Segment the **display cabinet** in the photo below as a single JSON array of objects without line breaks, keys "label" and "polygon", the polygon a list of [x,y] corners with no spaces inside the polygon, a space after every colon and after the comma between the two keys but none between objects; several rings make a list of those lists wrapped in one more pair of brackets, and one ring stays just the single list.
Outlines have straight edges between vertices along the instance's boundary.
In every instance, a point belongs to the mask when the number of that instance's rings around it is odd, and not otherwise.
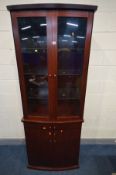
[{"label": "display cabinet", "polygon": [[28,167],[35,169],[60,170],[79,167],[79,155],[80,141],[81,127],[83,120],[84,101],[85,97],[88,65],[89,61],[90,46],[94,13],[97,8],[97,6],[70,4],[30,4],[26,5],[18,5],[6,6],[11,13],[12,25],[15,45],[17,62],[18,68],[23,110],[24,115],[22,120],[24,123],[28,161]]}]

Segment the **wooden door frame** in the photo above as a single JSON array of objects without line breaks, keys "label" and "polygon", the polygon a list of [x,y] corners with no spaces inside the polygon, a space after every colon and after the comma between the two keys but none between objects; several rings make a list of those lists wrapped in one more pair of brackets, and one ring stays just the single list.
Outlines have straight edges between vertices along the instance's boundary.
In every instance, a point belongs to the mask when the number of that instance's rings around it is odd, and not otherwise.
[{"label": "wooden door frame", "polygon": [[[26,92],[26,87],[25,83],[24,74],[23,64],[21,50],[20,38],[18,30],[18,23],[17,18],[20,17],[46,17],[46,19],[47,25],[50,27],[47,27],[47,35],[46,33],[47,39],[47,49],[48,69],[48,75],[50,74],[50,64],[49,62],[50,58],[51,48],[50,44],[52,39],[51,31],[50,33],[51,26],[48,13],[50,12],[46,11],[24,11],[18,12],[12,11],[14,12],[11,12],[12,25],[14,40],[16,55],[17,64],[19,76],[20,86],[23,108],[23,112],[25,120],[26,119],[30,119],[28,118],[35,120],[46,121],[50,120],[50,115],[49,115],[51,112],[51,107],[50,103],[51,99],[50,100],[51,96],[52,95],[48,95],[48,104],[49,112],[48,117],[45,116],[44,118],[42,115],[42,117],[38,115],[39,116],[34,116],[29,114],[29,110],[27,97]],[[50,82],[51,77],[48,76],[48,88],[49,90],[47,91],[51,92],[51,87],[49,82]]]},{"label": "wooden door frame", "polygon": [[[93,18],[94,13],[93,12],[89,12],[85,11],[86,12],[80,11],[69,11],[71,10],[65,11],[61,11],[56,10],[53,15],[53,20],[54,24],[53,29],[53,41],[56,41],[56,44],[53,46],[55,63],[57,64],[55,67],[57,69],[55,70],[56,74],[57,75],[58,65],[58,56],[57,57],[58,49],[58,44],[57,39],[58,33],[57,29],[58,23],[57,21],[58,17],[72,17],[87,18],[87,26],[86,37],[84,50],[83,61],[84,59],[82,73],[81,83],[81,87],[80,92],[81,90],[80,105],[80,115],[75,117],[76,116],[67,116],[69,117],[64,116],[61,118],[58,117],[55,111],[54,116],[54,120],[59,120],[66,121],[67,119],[71,121],[72,119],[74,121],[78,120],[82,120],[83,122],[83,114],[84,108],[85,96],[86,90],[87,76],[89,60],[90,51],[91,37],[92,32]],[[57,110],[57,102],[58,86],[57,87],[58,81],[57,77],[56,75],[56,81],[54,82],[55,84],[54,86],[56,90],[54,101],[55,107],[56,112]]]},{"label": "wooden door frame", "polygon": [[[71,17],[83,17],[87,18],[87,28],[85,44],[83,61],[84,59],[83,67],[81,83],[81,87],[80,114],[78,117],[83,118],[84,105],[86,89],[87,77],[88,68],[90,51],[91,37],[93,21],[93,17],[94,13],[85,11],[86,12],[78,11],[70,11],[72,10],[64,11],[60,10],[60,11],[56,10],[48,11],[43,11],[39,10],[41,11],[29,11],[11,12],[11,14],[13,30],[14,39],[16,51],[16,56],[18,68],[20,84],[21,93],[23,106],[24,117],[26,118],[31,117],[33,116],[28,114],[28,105],[26,93],[26,89],[25,85],[23,65],[21,53],[20,36],[19,38],[18,26],[17,17],[46,17],[47,25],[47,43],[48,73],[48,85],[49,93],[48,102],[49,114],[48,118],[39,116],[40,117],[32,117],[38,120],[57,120],[57,114],[56,116],[57,106],[57,99],[58,89],[57,85],[58,83],[57,74],[58,60],[57,54],[58,50],[57,45],[58,47],[57,38],[57,33],[58,35],[57,26],[57,18],[62,16]],[[69,118],[73,120],[77,118],[74,116],[70,116]],[[66,120],[66,117],[64,117],[64,120]]]}]

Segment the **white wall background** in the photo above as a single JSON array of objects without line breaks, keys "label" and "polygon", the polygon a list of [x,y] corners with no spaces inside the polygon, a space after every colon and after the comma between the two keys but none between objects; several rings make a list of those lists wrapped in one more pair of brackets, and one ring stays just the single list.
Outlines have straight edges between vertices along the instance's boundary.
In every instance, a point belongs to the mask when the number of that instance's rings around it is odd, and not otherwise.
[{"label": "white wall background", "polygon": [[[98,5],[98,10],[95,15],[93,32],[91,50],[89,70],[86,96],[85,111],[84,113],[85,123],[83,124],[82,135],[83,138],[116,138],[116,0],[72,0],[68,2],[69,3],[77,3],[83,4]],[[21,123],[21,119],[23,115],[21,101],[19,85],[15,54],[12,32],[10,14],[5,7],[8,5],[30,3],[41,3],[48,2],[47,0],[19,0],[0,0],[0,138],[24,138],[23,124]],[[49,0],[49,2],[57,3],[66,3],[67,4],[67,0]]]}]

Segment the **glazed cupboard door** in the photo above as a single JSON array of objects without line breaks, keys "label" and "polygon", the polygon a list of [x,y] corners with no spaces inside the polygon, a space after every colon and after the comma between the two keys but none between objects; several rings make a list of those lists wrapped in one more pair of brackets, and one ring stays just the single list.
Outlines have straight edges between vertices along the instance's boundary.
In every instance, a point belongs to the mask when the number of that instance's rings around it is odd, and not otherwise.
[{"label": "glazed cupboard door", "polygon": [[52,109],[50,103],[52,103],[52,88],[54,88],[50,85],[55,83],[52,82],[51,73],[52,69],[51,68],[51,61],[52,49],[50,45],[51,43],[52,38],[51,25],[51,21],[49,15],[49,13],[45,12],[37,12],[31,11],[33,12],[22,12],[18,13],[16,12],[12,13],[12,17],[13,25],[16,50],[18,66],[20,82],[24,112],[24,116],[38,116],[41,118],[46,118],[50,116],[50,113],[52,117],[53,110],[53,106]]},{"label": "glazed cupboard door", "polygon": [[91,35],[93,14],[90,12],[56,11],[47,12],[41,11],[16,12],[12,12],[12,17],[17,59],[19,71],[20,85],[21,89],[23,106],[24,112],[24,116],[38,116],[42,119],[48,118],[52,120],[61,119],[71,119],[69,118],[77,119],[83,116],[83,110],[85,94],[87,73],[88,64],[89,56],[89,50]]},{"label": "glazed cupboard door", "polygon": [[84,84],[86,83],[86,79],[88,60],[88,54],[87,45],[89,45],[90,37],[89,35],[87,39],[87,33],[90,32],[89,30],[92,24],[91,22],[90,24],[91,16],[92,18],[91,13],[85,12],[72,12],[68,11],[70,12],[59,12],[57,15],[57,26],[56,30],[57,36],[57,117],[61,119],[64,117],[69,118],[77,119],[82,116],[83,109],[82,108],[84,102],[84,98],[83,98],[85,94]]}]

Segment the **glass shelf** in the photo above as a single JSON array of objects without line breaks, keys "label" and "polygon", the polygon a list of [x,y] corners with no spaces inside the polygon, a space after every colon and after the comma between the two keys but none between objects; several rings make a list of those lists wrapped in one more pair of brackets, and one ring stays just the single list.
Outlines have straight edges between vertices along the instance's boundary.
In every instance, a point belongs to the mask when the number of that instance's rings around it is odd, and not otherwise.
[{"label": "glass shelf", "polygon": [[80,98],[79,98],[58,98],[59,101],[65,101],[69,102],[75,100],[73,101],[80,100]]},{"label": "glass shelf", "polygon": [[48,77],[47,72],[46,74],[33,72],[25,72],[24,75],[29,75],[34,76],[32,75],[37,76],[44,76]]},{"label": "glass shelf", "polygon": [[69,86],[68,88],[68,85],[66,89],[66,87],[64,88],[59,88],[58,95],[58,99],[63,99],[68,100],[71,99],[69,100],[73,99],[71,100],[76,99],[80,99],[80,92],[79,88],[73,88]]},{"label": "glass shelf", "polygon": [[71,74],[65,73],[61,73],[57,75],[60,76],[67,76],[72,77],[75,76],[73,77],[78,76],[82,76],[79,74]]},{"label": "glass shelf", "polygon": [[35,66],[32,67],[32,66],[27,67],[29,66],[26,67],[25,65],[24,74],[25,75],[36,75],[40,76],[44,75],[42,76],[46,75],[47,76],[48,75],[48,71],[45,69],[41,69],[37,67],[35,69]]},{"label": "glass shelf", "polygon": [[27,97],[31,100],[39,100],[44,101],[48,101],[48,99],[46,98],[32,97],[31,96]]},{"label": "glass shelf", "polygon": [[77,70],[73,69],[74,70],[69,69],[59,70],[61,69],[58,70],[58,75],[81,75],[81,70],[78,70],[76,69]]},{"label": "glass shelf", "polygon": [[46,50],[48,48],[36,47],[32,47],[28,48],[30,47],[26,48],[28,47],[23,47],[22,50],[30,50],[34,49],[32,50],[37,49]]}]

